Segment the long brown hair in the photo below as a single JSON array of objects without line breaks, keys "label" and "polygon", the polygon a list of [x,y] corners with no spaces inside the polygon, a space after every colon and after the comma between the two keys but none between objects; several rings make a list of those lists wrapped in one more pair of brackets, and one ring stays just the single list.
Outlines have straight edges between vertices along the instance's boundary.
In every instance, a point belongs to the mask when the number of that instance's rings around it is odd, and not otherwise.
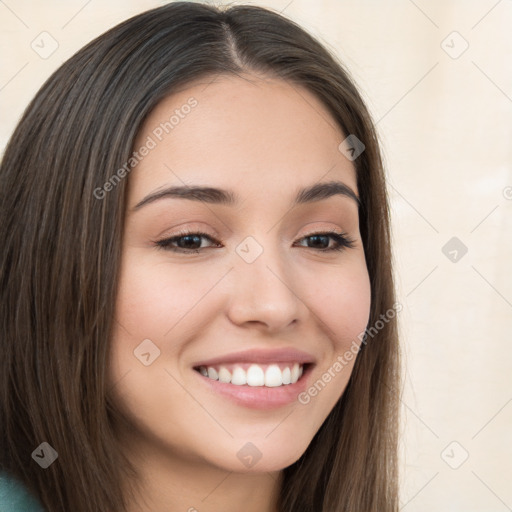
[{"label": "long brown hair", "polygon": [[[345,69],[323,46],[294,23],[272,11],[252,6],[236,6],[225,9],[189,2],[174,2],[131,18],[103,34],[70,58],[45,82],[25,112],[7,146],[0,170],[1,193],[0,228],[0,330],[0,469],[23,482],[49,512],[123,512],[128,499],[123,492],[123,482],[137,473],[125,458],[112,428],[121,418],[111,397],[107,373],[119,269],[127,179],[122,180],[102,199],[95,194],[130,157],[136,135],[148,113],[167,95],[195,79],[224,74],[257,71],[308,89],[324,103],[345,135],[353,134],[365,144],[365,150],[355,161],[360,199],[360,227],[371,282],[372,300],[369,328],[394,306],[387,196],[377,136],[365,104]],[[299,460],[285,469],[279,507],[280,512],[398,512],[397,450],[400,373],[396,318],[389,318],[359,352],[347,389]],[[43,470],[30,457],[41,442],[48,442],[58,453],[58,461]]]}]

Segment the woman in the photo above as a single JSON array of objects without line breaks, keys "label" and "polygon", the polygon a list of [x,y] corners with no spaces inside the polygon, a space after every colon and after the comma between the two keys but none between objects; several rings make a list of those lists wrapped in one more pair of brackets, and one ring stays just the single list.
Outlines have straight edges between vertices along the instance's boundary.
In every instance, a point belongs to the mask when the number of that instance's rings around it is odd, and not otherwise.
[{"label": "woman", "polygon": [[376,134],[367,110],[348,74],[320,44],[291,21],[262,7],[236,6],[224,10],[196,3],[176,2],[129,19],[90,43],[65,63],[46,82],[28,108],[9,142],[1,166],[2,293],[1,464],[5,485],[23,485],[46,511],[239,511],[397,511],[397,433],[399,385],[399,360],[385,184]]}]

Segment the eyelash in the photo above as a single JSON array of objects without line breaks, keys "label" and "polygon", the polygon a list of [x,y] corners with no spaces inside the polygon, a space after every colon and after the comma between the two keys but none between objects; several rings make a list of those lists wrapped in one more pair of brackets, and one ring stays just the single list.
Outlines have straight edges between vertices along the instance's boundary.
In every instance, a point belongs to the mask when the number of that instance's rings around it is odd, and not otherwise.
[{"label": "eyelash", "polygon": [[[187,254],[194,253],[198,253],[207,248],[191,249],[187,249],[171,246],[171,244],[182,238],[190,236],[197,236],[206,238],[215,243],[219,244],[219,242],[212,238],[209,234],[198,231],[189,231],[185,230],[170,238],[159,240],[154,243],[157,248],[178,253],[183,253]],[[327,236],[335,240],[337,244],[335,247],[321,249],[317,249],[318,252],[323,252],[342,251],[348,248],[353,248],[355,244],[355,241],[351,239],[344,233],[340,233],[327,231],[328,232],[317,232],[311,233],[299,239],[302,240],[316,236]],[[316,250],[312,247],[304,247],[311,249]]]}]

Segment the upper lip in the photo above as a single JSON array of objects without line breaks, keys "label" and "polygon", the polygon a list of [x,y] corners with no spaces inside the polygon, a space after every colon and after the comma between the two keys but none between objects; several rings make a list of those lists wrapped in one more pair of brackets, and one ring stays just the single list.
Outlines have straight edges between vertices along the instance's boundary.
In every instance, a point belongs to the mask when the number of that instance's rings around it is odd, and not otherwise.
[{"label": "upper lip", "polygon": [[266,364],[273,363],[298,363],[303,364],[315,362],[315,358],[311,354],[292,348],[283,348],[279,349],[253,349],[219,356],[206,360],[199,361],[193,364],[194,367],[219,365],[223,364],[244,363]]}]

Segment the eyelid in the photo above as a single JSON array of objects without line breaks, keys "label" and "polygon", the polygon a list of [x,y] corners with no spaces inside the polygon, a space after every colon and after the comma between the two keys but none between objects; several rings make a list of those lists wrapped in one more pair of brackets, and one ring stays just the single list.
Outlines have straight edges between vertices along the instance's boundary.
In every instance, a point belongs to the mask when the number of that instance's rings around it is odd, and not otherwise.
[{"label": "eyelid", "polygon": [[193,249],[173,248],[167,249],[171,242],[172,242],[183,237],[196,235],[202,238],[206,238],[215,244],[224,243],[220,240],[217,240],[214,236],[201,230],[197,229],[192,229],[186,228],[171,235],[155,241],[154,245],[161,249],[166,249],[172,252],[183,253],[198,253],[206,248],[197,249]]},{"label": "eyelid", "polygon": [[[189,254],[202,252],[206,249],[214,248],[225,242],[218,240],[213,236],[200,230],[184,229],[168,237],[153,242],[157,248],[176,253]],[[299,242],[314,236],[326,236],[335,241],[338,245],[335,247],[320,249],[316,249],[313,247],[304,247],[310,249],[316,252],[328,252],[342,251],[345,249],[354,247],[356,240],[352,239],[348,234],[338,229],[331,228],[322,230],[318,229],[307,233],[294,240]],[[172,247],[171,243],[184,237],[194,235],[201,238],[206,238],[215,245],[208,247],[202,247],[195,249],[189,249],[176,247]]]}]

